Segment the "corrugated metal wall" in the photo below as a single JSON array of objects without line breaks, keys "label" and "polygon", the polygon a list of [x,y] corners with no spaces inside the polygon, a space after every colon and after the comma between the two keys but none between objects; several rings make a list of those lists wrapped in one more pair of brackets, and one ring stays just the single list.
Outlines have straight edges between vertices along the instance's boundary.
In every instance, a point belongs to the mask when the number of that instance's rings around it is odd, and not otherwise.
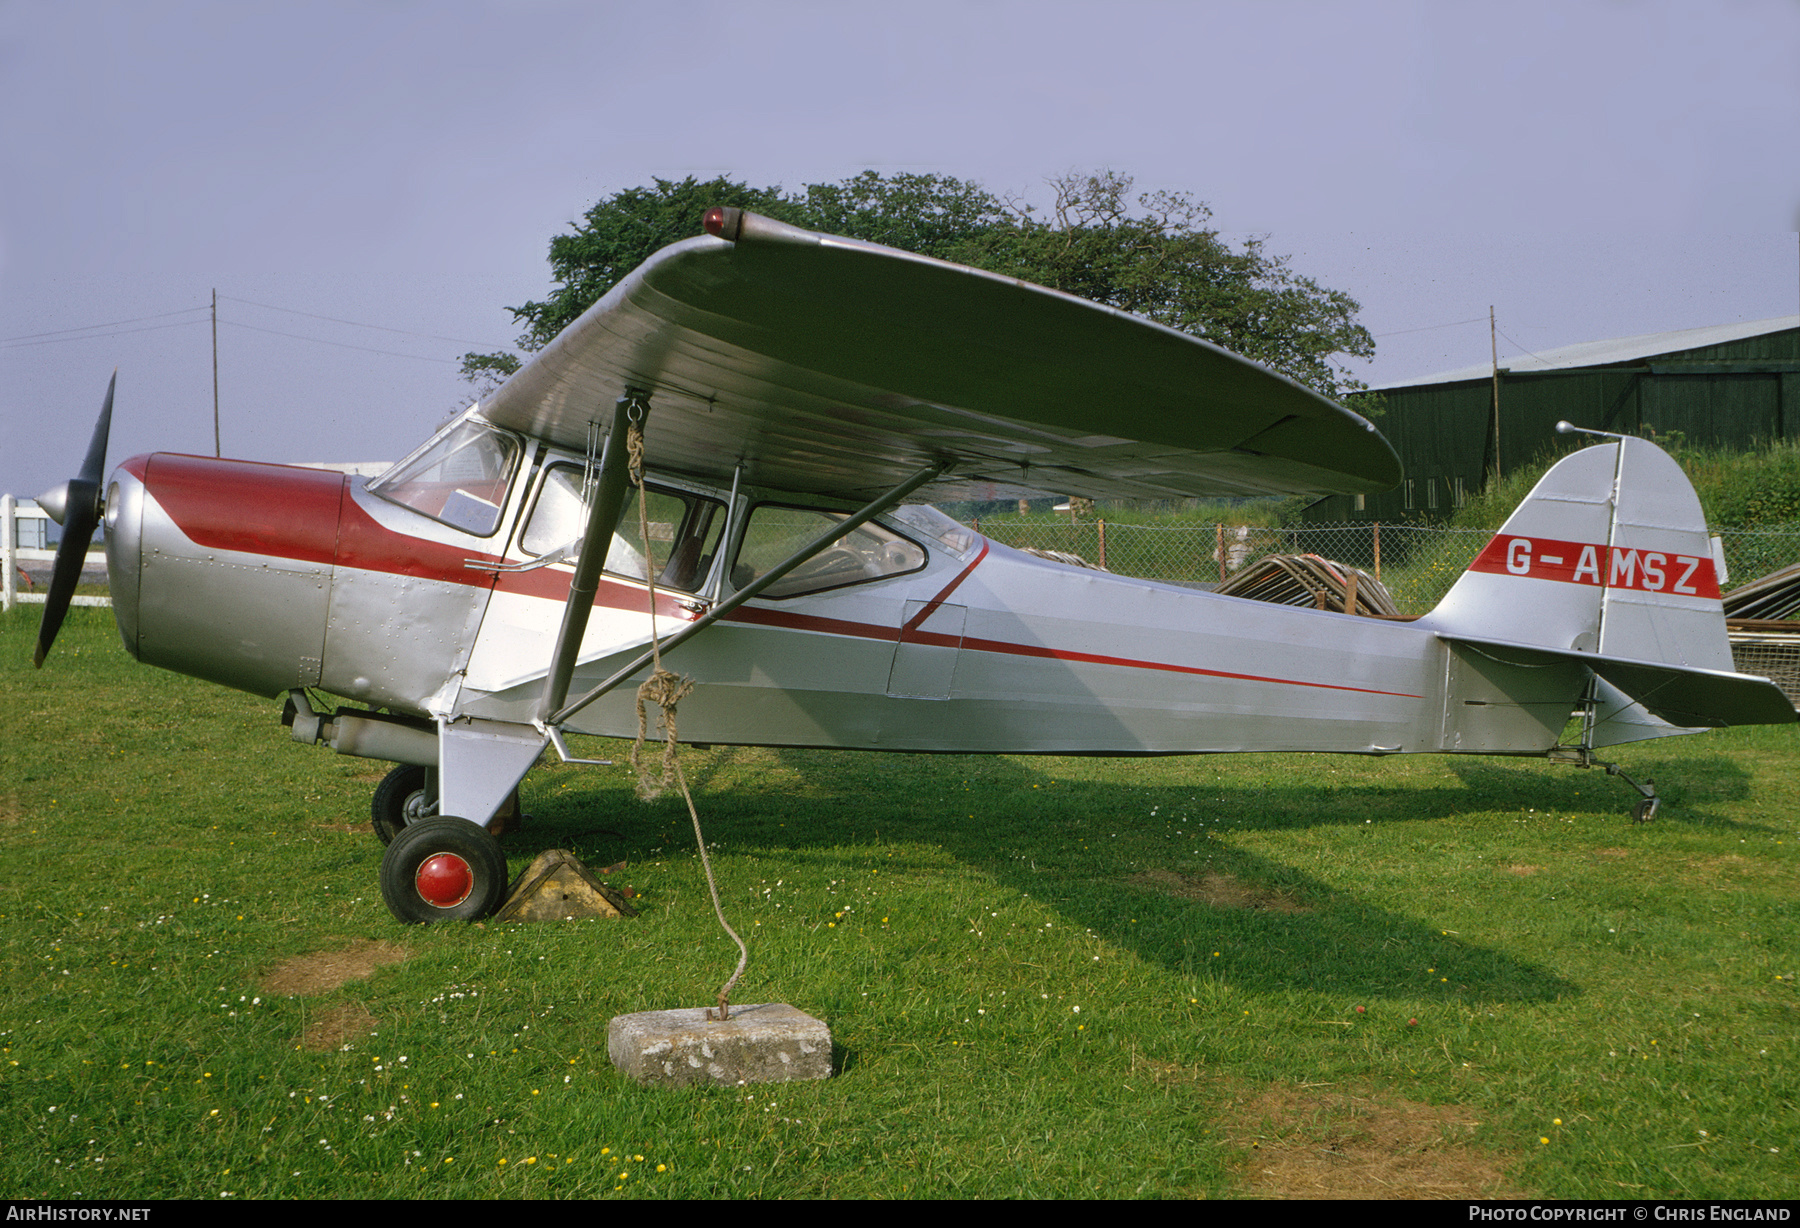
[{"label": "corrugated metal wall", "polygon": [[[1501,374],[1500,462],[1506,473],[1551,450],[1566,451],[1585,445],[1579,438],[1555,435],[1557,421],[1626,433],[1679,431],[1689,443],[1742,447],[1773,438],[1800,439],[1800,329],[1788,329],[1723,344],[1670,352],[1609,367]],[[1376,424],[1397,448],[1407,475],[1399,489],[1380,496],[1328,498],[1313,506],[1305,518],[1312,521],[1363,520],[1437,520],[1449,517],[1463,496],[1479,492],[1493,466],[1492,383],[1486,379],[1387,390],[1385,414]]]}]

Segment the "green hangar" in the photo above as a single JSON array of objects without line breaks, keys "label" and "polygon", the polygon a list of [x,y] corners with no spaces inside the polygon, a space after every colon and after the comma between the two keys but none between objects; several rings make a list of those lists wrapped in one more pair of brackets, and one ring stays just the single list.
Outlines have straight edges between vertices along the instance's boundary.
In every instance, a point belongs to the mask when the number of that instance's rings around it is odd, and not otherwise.
[{"label": "green hangar", "polygon": [[1377,496],[1330,496],[1309,508],[1309,521],[1415,521],[1445,519],[1498,468],[1505,474],[1553,449],[1567,450],[1592,440],[1558,436],[1553,429],[1559,420],[1602,430],[1672,436],[1696,445],[1745,446],[1771,439],[1800,439],[1800,315],[1577,344],[1511,359],[1497,369],[1486,364],[1380,387],[1387,406],[1377,424],[1398,450],[1407,477],[1396,490]]}]

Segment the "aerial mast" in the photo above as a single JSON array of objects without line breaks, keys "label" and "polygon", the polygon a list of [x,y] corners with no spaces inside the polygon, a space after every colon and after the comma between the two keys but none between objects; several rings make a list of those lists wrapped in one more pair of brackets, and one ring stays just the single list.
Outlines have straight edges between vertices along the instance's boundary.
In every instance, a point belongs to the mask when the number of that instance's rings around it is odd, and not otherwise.
[{"label": "aerial mast", "polygon": [[215,287],[212,292],[211,322],[212,336],[212,359],[215,449],[215,458],[222,457],[220,438],[218,369],[217,328],[217,293]]}]

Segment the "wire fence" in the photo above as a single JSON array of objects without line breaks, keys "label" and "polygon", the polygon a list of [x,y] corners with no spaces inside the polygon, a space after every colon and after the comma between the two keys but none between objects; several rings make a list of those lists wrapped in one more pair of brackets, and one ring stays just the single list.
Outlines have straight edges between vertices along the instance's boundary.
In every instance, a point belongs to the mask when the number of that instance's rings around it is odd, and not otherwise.
[{"label": "wire fence", "polygon": [[[1117,574],[1176,583],[1218,584],[1258,558],[1273,554],[1312,554],[1363,569],[1382,580],[1402,613],[1423,613],[1434,607],[1494,534],[1488,530],[1416,525],[1350,523],[1283,528],[1223,525],[1162,526],[1108,523],[1102,520],[1056,523],[995,519],[978,523],[977,530],[1002,545],[1070,554]],[[1800,531],[1720,531],[1727,568],[1727,589],[1800,560]]]}]

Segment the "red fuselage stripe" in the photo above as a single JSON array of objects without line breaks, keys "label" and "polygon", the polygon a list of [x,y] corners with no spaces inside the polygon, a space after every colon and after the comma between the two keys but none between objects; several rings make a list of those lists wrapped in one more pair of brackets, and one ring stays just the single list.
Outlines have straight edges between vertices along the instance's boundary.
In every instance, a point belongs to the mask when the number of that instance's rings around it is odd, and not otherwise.
[{"label": "red fuselage stripe", "polygon": [[911,619],[906,622],[902,629],[903,633],[914,631],[925,622],[980,564],[987,557],[990,543],[984,539],[979,554]]},{"label": "red fuselage stripe", "polygon": [[[1179,673],[1189,675],[1414,699],[1422,696],[1371,688],[1264,676],[1001,641],[927,633],[906,632],[906,642],[999,654]],[[896,642],[901,638],[902,629],[745,605],[725,616],[726,620],[799,631]]]},{"label": "red fuselage stripe", "polygon": [[330,471],[160,453],[148,457],[144,479],[149,491],[187,537],[201,547],[291,559],[330,567],[337,553],[339,525],[346,479],[342,474]]},{"label": "red fuselage stripe", "polygon": [[[397,533],[380,525],[349,496],[347,480],[334,472],[170,454],[126,461],[127,470],[138,474],[184,534],[202,547],[483,587],[496,585],[493,572],[465,567],[467,561],[498,562],[499,556]],[[917,630],[988,556],[988,542],[980,553],[903,627],[891,627],[744,605],[726,617],[735,622],[846,637],[921,644],[1000,654],[1411,699],[1421,696],[1370,688],[1265,676]],[[551,600],[567,600],[566,573],[548,569],[501,575],[498,589]],[[647,609],[647,592],[637,585],[602,580],[596,605],[640,613]],[[657,613],[663,617],[694,618],[694,614],[658,592]]]},{"label": "red fuselage stripe", "polygon": [[[202,547],[429,580],[567,601],[570,572],[549,567],[522,573],[503,573],[496,586],[495,573],[466,563],[499,563],[500,555],[395,532],[376,521],[349,495],[347,478],[332,471],[162,453],[126,461],[124,468],[138,476],[184,534]],[[595,599],[596,606],[634,612],[648,610],[645,587],[602,577]],[[658,591],[657,612],[660,617],[694,619],[677,598]]]}]

